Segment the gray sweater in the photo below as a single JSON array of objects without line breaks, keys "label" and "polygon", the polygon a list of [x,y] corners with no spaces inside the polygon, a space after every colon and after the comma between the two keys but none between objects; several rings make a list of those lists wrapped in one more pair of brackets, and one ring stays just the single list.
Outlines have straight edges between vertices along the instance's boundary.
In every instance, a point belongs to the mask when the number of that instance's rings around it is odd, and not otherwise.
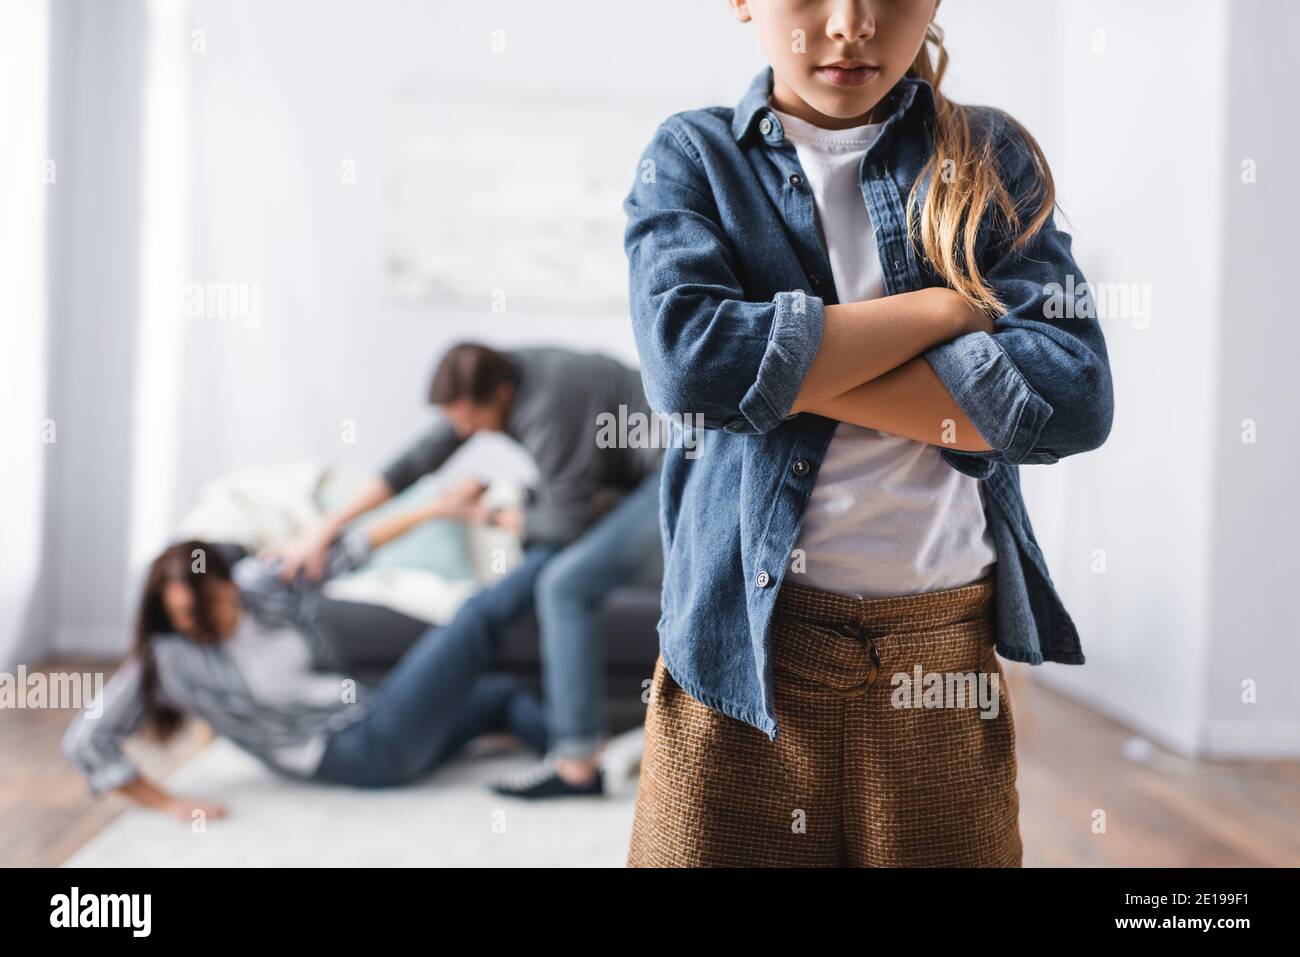
[{"label": "gray sweater", "polygon": [[[507,419],[506,434],[520,443],[536,463],[540,479],[525,513],[524,543],[567,544],[581,535],[605,506],[661,467],[664,449],[641,441],[608,444],[601,437],[602,412],[624,422],[638,415],[648,419],[652,413],[644,394],[639,371],[605,355],[552,348],[527,348],[504,352],[517,368],[520,377]],[[442,465],[464,442],[441,415],[430,431],[382,472],[394,495]]]}]

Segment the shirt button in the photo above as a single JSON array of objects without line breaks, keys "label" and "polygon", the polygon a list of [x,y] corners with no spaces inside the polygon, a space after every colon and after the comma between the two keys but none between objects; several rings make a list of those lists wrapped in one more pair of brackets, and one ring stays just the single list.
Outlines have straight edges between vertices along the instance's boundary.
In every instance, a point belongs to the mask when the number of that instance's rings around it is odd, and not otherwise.
[{"label": "shirt button", "polygon": [[760,133],[765,136],[769,135],[773,128],[773,124],[770,118],[764,116],[760,121],[759,125]]},{"label": "shirt button", "polygon": [[796,188],[802,187],[803,179],[799,174],[792,174],[789,178],[790,185]]},{"label": "shirt button", "polygon": [[802,459],[798,459],[793,463],[792,468],[795,475],[801,477],[807,475],[810,470],[808,462]]},{"label": "shirt button", "polygon": [[764,570],[760,570],[757,574],[756,579],[756,583],[759,588],[767,588],[771,581],[769,574]]}]

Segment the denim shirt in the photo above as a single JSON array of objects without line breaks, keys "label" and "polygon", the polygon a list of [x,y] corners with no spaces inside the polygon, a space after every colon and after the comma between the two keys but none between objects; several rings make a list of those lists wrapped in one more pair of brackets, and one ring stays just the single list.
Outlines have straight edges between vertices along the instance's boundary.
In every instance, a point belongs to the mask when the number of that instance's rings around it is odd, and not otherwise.
[{"label": "denim shirt", "polygon": [[[654,410],[704,424],[697,448],[669,448],[662,473],[660,523],[665,565],[659,632],[664,663],[677,684],[702,703],[777,738],[770,650],[770,620],[813,484],[837,423],[815,414],[790,412],[822,338],[825,305],[837,303],[827,251],[817,226],[813,196],[796,154],[768,103],[773,78],[770,67],[761,72],[735,110],[717,107],[674,114],[661,124],[643,155],[625,205],[632,320],[646,394]],[[930,349],[924,357],[993,451],[975,453],[943,448],[940,454],[953,467],[982,481],[986,518],[996,549],[996,651],[1005,658],[1035,664],[1085,662],[1076,629],[1054,588],[1022,500],[1017,465],[1047,463],[1100,446],[1110,431],[1114,399],[1106,348],[1084,279],[1072,256],[1070,238],[1050,220],[1016,250],[1003,218],[989,213],[980,224],[977,255],[985,280],[1006,306],[990,333],[972,333]],[[861,164],[862,191],[875,227],[886,295],[942,284],[907,237],[904,200],[932,150],[933,89],[923,80],[905,77],[888,94],[889,117]],[[973,135],[991,138],[992,154],[1013,199],[1032,211],[1041,188],[1027,145],[1003,112],[983,107],[972,110]]]}]

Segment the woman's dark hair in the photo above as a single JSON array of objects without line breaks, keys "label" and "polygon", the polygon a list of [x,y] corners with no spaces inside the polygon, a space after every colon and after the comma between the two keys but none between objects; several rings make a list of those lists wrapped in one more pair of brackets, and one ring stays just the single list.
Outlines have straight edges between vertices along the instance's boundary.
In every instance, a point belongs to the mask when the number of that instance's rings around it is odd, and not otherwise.
[{"label": "woman's dark hair", "polygon": [[475,343],[461,343],[452,347],[443,357],[434,373],[429,390],[429,402],[439,406],[465,398],[479,405],[488,402],[502,383],[518,383],[518,370],[508,356],[487,346]]},{"label": "woman's dark hair", "polygon": [[134,650],[142,666],[142,693],[145,704],[146,722],[160,740],[166,740],[182,725],[184,715],[159,700],[157,663],[152,649],[155,637],[178,631],[168,615],[162,594],[168,583],[179,582],[188,586],[194,597],[194,613],[198,633],[186,637],[203,644],[214,644],[220,640],[213,622],[211,610],[214,587],[217,583],[231,581],[230,565],[219,549],[203,541],[189,540],[169,546],[152,563],[146,576],[136,622]]}]

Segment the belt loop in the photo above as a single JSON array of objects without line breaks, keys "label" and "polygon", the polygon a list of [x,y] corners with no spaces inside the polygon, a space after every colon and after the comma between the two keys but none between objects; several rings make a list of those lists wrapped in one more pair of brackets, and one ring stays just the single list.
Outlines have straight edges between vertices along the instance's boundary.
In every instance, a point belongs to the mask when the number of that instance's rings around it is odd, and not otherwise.
[{"label": "belt loop", "polygon": [[875,681],[881,666],[881,661],[876,640],[877,636],[874,630],[857,622],[849,621],[839,625],[837,630],[847,637],[853,638],[862,642],[867,646],[871,667],[869,679],[865,684],[869,685]]},{"label": "belt loop", "polygon": [[836,630],[844,636],[864,641],[871,635],[871,631],[865,626],[853,621],[845,621],[836,625]]}]

